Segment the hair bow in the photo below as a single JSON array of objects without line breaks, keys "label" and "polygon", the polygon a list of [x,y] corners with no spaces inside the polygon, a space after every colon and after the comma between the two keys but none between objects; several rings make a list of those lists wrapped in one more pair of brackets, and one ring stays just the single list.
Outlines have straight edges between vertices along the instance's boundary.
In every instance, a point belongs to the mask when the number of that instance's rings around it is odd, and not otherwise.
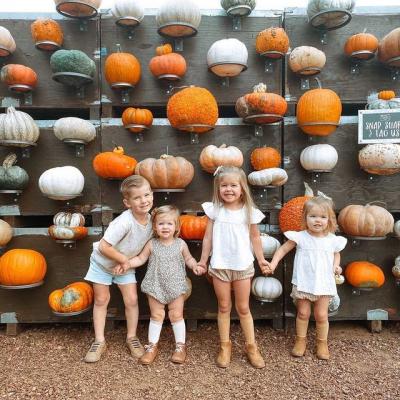
[{"label": "hair bow", "polygon": [[332,198],[324,194],[323,192],[317,191],[317,195],[322,197],[330,201],[332,201]]},{"label": "hair bow", "polygon": [[213,175],[215,177],[219,173],[223,166],[221,166],[221,165],[217,167]]}]

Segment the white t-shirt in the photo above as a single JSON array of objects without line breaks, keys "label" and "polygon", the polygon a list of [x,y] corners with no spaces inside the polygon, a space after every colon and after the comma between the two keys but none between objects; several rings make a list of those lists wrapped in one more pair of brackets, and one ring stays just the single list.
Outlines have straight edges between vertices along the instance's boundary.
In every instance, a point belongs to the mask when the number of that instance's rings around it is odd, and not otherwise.
[{"label": "white t-shirt", "polygon": [[[130,210],[126,210],[111,222],[104,234],[103,239],[110,244],[117,250],[129,258],[133,257],[139,254],[147,242],[152,236],[152,225],[150,215],[148,215],[148,221],[146,225],[140,224],[134,217]],[[99,249],[99,242],[95,242],[93,245],[93,251],[91,255],[90,262],[97,265],[109,273],[117,263],[111,259],[102,254]]]},{"label": "white t-shirt", "polygon": [[333,269],[334,253],[343,250],[347,242],[346,238],[330,233],[323,237],[315,237],[304,230],[299,232],[293,231],[283,232],[288,239],[297,243],[292,280],[292,284],[296,285],[298,290],[315,295],[326,295],[335,296],[337,292]]},{"label": "white t-shirt", "polygon": [[[246,270],[250,266],[254,260],[253,250],[251,245],[249,229],[246,216],[246,211],[244,207],[238,210],[230,210],[223,207],[217,207],[211,202],[205,202],[202,206],[207,216],[214,221],[212,239],[212,251],[210,267],[216,269],[226,269],[238,271]],[[266,216],[259,210],[253,207],[250,224],[257,224],[263,220]]]}]

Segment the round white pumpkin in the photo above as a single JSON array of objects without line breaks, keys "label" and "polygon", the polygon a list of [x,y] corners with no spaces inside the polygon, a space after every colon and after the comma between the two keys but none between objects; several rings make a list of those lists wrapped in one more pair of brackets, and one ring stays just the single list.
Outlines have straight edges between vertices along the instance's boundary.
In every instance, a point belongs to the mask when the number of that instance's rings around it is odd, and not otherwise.
[{"label": "round white pumpkin", "polygon": [[325,66],[326,61],[326,57],[324,52],[314,47],[308,46],[301,46],[293,49],[289,56],[289,66],[291,70],[295,73],[302,75],[314,75]]},{"label": "round white pumpkin", "polygon": [[[5,140],[23,142],[29,142],[33,143],[37,142],[40,133],[39,128],[30,115],[24,112],[15,110],[15,107],[8,107],[6,113],[0,115],[0,140]],[[20,147],[26,147],[28,144],[13,144],[13,146]]]},{"label": "round white pumpkin", "polygon": [[0,219],[0,247],[2,247],[8,244],[12,238],[13,236],[13,230],[11,226],[5,221]]},{"label": "round white pumpkin", "polygon": [[74,198],[81,194],[84,186],[84,176],[76,167],[70,166],[65,166],[63,167],[58,167],[49,169],[42,173],[42,174],[39,178],[39,188],[44,195],[52,199],[59,200],[66,200]]},{"label": "round white pumpkin", "polygon": [[336,285],[341,285],[345,282],[345,278],[344,275],[339,275],[335,274],[335,281]]},{"label": "round white pumpkin", "polygon": [[8,56],[10,54],[14,53],[16,49],[16,44],[9,30],[4,27],[0,26],[0,57]]},{"label": "round white pumpkin", "polygon": [[251,185],[260,186],[281,186],[285,184],[288,180],[288,176],[285,170],[280,168],[269,168],[261,170],[252,172],[248,175],[248,180]]},{"label": "round white pumpkin", "polygon": [[399,220],[395,222],[394,225],[393,231],[396,237],[400,238],[400,220]]},{"label": "round white pumpkin", "polygon": [[259,276],[253,279],[251,287],[252,293],[256,299],[262,302],[272,302],[281,296],[283,290],[282,285],[278,279],[270,277]]},{"label": "round white pumpkin", "polygon": [[328,144],[318,144],[306,147],[301,153],[300,158],[300,162],[303,168],[308,171],[325,172],[331,171],[336,165],[338,160],[338,154],[335,148]]},{"label": "round white pumpkin", "polygon": [[247,49],[244,43],[234,38],[227,39],[224,39],[214,42],[209,49],[207,55],[207,64],[211,71],[218,76],[223,77],[233,77],[238,75],[247,67],[248,55]]},{"label": "round white pumpkin", "polygon": [[201,165],[204,170],[210,173],[214,173],[218,166],[235,166],[240,168],[243,163],[243,155],[240,149],[234,146],[227,146],[224,144],[218,147],[214,145],[208,145],[202,150],[200,154],[199,161]]},{"label": "round white pumpkin", "polygon": [[[113,16],[119,19],[124,19],[123,25],[135,25],[143,20],[144,16],[144,9],[142,1],[134,0],[115,0],[115,1],[111,9]],[[129,23],[129,18],[134,19]]]},{"label": "round white pumpkin", "polygon": [[281,243],[275,238],[266,234],[262,233],[260,235],[262,245],[263,253],[265,258],[272,258],[274,254],[278,249],[281,245]]},{"label": "round white pumpkin", "polygon": [[76,227],[85,225],[85,220],[84,216],[80,213],[59,212],[53,217],[53,221],[54,225],[61,226]]},{"label": "round white pumpkin", "polygon": [[328,305],[328,313],[331,314],[336,313],[338,310],[340,306],[340,298],[338,294],[334,295],[336,296],[331,297],[331,298]]},{"label": "round white pumpkin", "polygon": [[57,138],[62,141],[67,140],[74,140],[81,141],[87,143],[95,139],[96,135],[96,129],[94,125],[89,121],[80,118],[72,117],[66,117],[60,119],[55,122],[54,127],[54,133]]},{"label": "round white pumpkin", "polygon": [[391,143],[376,143],[374,144],[369,144],[359,151],[359,156],[358,156],[360,167],[364,170],[372,174],[385,175],[391,175],[400,172],[400,145]]},{"label": "round white pumpkin", "polygon": [[[307,10],[308,20],[314,19],[312,23],[314,27],[324,27],[327,29],[333,29],[341,27],[349,21],[349,16],[343,11],[346,11],[351,14],[354,8],[355,4],[355,0],[309,0]],[[315,16],[320,13],[325,13],[316,17]]]}]

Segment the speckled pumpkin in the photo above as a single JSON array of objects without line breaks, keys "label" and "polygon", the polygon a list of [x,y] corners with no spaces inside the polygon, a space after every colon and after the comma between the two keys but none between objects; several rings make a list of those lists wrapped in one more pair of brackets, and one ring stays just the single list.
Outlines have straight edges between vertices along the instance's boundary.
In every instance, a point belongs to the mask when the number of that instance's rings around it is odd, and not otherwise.
[{"label": "speckled pumpkin", "polygon": [[44,43],[39,45],[40,49],[48,51],[52,51],[62,46],[63,42],[63,32],[61,26],[55,21],[51,19],[44,18],[40,18],[31,23],[31,32],[33,40],[36,44],[39,42],[53,42],[51,43]]},{"label": "speckled pumpkin", "polygon": [[369,144],[359,151],[358,159],[361,168],[371,174],[384,175],[391,175],[400,172],[400,145],[391,143],[377,143],[375,144]]},{"label": "speckled pumpkin", "polygon": [[[286,54],[289,49],[289,38],[283,28],[276,27],[272,27],[262,31],[257,34],[256,39],[255,45],[257,53],[262,54],[266,52],[277,52],[281,53]],[[269,54],[268,57],[271,58],[279,58],[282,56],[278,54]]]},{"label": "speckled pumpkin", "polygon": [[92,305],[94,295],[93,290],[91,285],[85,282],[75,282],[62,289],[58,289],[50,293],[48,300],[49,305],[52,310],[56,312],[63,313],[67,313],[81,311],[88,308]]},{"label": "speckled pumpkin", "polygon": [[250,157],[251,164],[255,170],[260,170],[270,168],[276,168],[280,166],[281,162],[281,156],[278,150],[274,148],[270,147],[261,147],[253,150]]}]

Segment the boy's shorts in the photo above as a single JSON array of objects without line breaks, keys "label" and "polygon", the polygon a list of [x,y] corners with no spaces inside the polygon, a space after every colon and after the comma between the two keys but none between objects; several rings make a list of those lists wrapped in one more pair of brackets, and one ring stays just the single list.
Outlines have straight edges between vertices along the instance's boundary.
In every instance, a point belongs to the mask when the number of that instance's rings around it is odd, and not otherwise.
[{"label": "boy's shorts", "polygon": [[137,282],[134,270],[130,270],[126,273],[122,275],[115,275],[111,273],[105,271],[98,266],[91,263],[88,271],[84,279],[91,282],[106,285],[110,285],[114,283],[118,285],[122,285],[134,283],[138,283]]}]

